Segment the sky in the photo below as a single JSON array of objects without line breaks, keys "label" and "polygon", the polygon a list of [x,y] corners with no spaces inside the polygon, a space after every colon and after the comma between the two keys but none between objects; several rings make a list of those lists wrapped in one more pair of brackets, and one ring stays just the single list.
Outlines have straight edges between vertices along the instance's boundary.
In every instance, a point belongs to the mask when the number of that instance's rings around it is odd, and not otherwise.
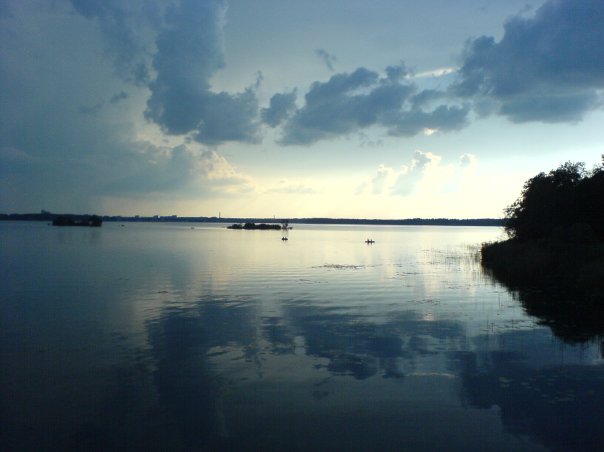
[{"label": "sky", "polygon": [[588,169],[599,163],[604,152],[604,2],[600,0],[411,0],[291,0],[0,0],[0,213],[20,213],[41,211],[127,215],[220,216],[224,217],[461,218],[502,217],[504,208],[518,198],[525,180],[569,161],[586,163]]}]

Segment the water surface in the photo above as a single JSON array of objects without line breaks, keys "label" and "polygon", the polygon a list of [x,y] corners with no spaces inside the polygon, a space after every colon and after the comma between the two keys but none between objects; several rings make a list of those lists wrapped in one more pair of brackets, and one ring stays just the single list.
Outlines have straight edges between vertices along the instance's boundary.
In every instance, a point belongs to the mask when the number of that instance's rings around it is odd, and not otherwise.
[{"label": "water surface", "polygon": [[204,449],[475,450],[594,450],[604,439],[600,425],[604,409],[604,369],[599,339],[587,335],[583,341],[563,342],[538,318],[532,317],[508,290],[486,276],[473,256],[479,243],[502,237],[501,229],[483,227],[295,226],[285,243],[279,231],[232,231],[219,224],[107,223],[101,228],[55,228],[42,223],[2,222],[0,226],[1,303],[0,308],[0,450],[107,449]]}]

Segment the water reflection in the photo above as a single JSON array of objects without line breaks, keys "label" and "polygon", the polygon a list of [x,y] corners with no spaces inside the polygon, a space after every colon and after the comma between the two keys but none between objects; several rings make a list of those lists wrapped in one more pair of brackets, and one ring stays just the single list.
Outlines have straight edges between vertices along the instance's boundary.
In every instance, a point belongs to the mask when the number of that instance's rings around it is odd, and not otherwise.
[{"label": "water reflection", "polygon": [[589,341],[599,342],[604,355],[604,299],[593,296],[587,297],[578,293],[571,288],[561,287],[544,287],[518,288],[504,278],[501,279],[487,269],[487,274],[492,280],[505,285],[515,298],[519,300],[528,314],[538,318],[540,324],[548,326],[556,336],[569,343],[581,343]]},{"label": "water reflection", "polygon": [[[294,230],[287,244],[261,231],[235,231],[130,225],[126,228],[103,228],[94,239],[74,229],[71,236],[55,237],[53,230],[14,233],[2,253],[2,275],[8,302],[1,304],[0,353],[4,364],[1,368],[1,450],[64,449],[310,449],[371,449],[528,450],[589,445],[580,436],[600,437],[591,418],[601,414],[602,359],[590,342],[565,346],[534,321],[503,287],[483,278],[457,234],[478,242],[491,232],[424,230],[377,229],[370,234],[377,240],[375,246],[365,247],[366,230]],[[545,433],[546,424],[557,425],[555,413],[567,407],[580,421],[573,422],[561,412],[567,433]]]},{"label": "water reflection", "polygon": [[209,447],[218,444],[227,434],[221,400],[222,380],[212,370],[208,363],[213,354],[209,354],[210,348],[231,343],[248,344],[254,338],[252,326],[248,321],[250,308],[236,309],[229,302],[211,301],[203,304],[198,311],[166,310],[161,318],[149,324],[149,339],[155,364],[153,376],[161,408],[173,423],[182,444],[188,447]]},{"label": "water reflection", "polygon": [[453,361],[460,366],[463,385],[462,394],[467,404],[484,409],[497,409],[507,430],[517,435],[529,435],[552,450],[599,450],[604,439],[604,432],[601,427],[601,419],[604,414],[604,375],[601,368],[589,365],[559,365],[535,366],[521,353],[493,352],[484,358],[491,364],[486,368],[478,365],[478,355],[467,352],[454,355]]},{"label": "water reflection", "polygon": [[[147,325],[156,367],[154,377],[161,405],[175,421],[185,445],[195,447],[203,445],[228,446],[242,445],[264,447],[287,444],[294,437],[307,446],[320,446],[300,433],[316,429],[326,435],[325,423],[350,436],[339,442],[319,435],[320,440],[339,448],[352,446],[360,440],[358,428],[377,433],[375,420],[356,411],[361,408],[384,421],[375,410],[387,412],[392,418],[402,422],[410,414],[397,405],[403,403],[411,410],[426,410],[426,397],[436,394],[435,407],[448,406],[450,423],[458,423],[461,417],[469,415],[463,407],[454,408],[459,393],[467,406],[497,414],[508,433],[517,436],[530,435],[548,448],[585,449],[603,439],[598,418],[604,413],[604,375],[600,367],[580,364],[587,358],[598,359],[589,349],[565,348],[551,340],[544,330],[512,331],[468,337],[463,323],[453,320],[428,320],[413,310],[399,312],[386,320],[377,321],[369,316],[352,315],[339,307],[322,307],[319,301],[283,300],[283,316],[262,316],[258,299],[202,297],[193,309],[165,309],[161,317]],[[416,431],[400,426],[391,430],[378,429],[386,446],[411,441]],[[538,447],[535,443],[514,442],[501,432],[495,436],[497,444],[509,444],[521,449]],[[349,400],[346,420],[350,425],[344,426],[329,418],[333,409],[341,417],[342,397]],[[421,380],[421,392],[415,393],[400,383],[383,387],[383,379],[406,380],[414,390]],[[481,438],[480,431],[464,426],[474,438]],[[298,424],[285,426],[283,418],[297,419]],[[372,398],[370,408],[362,403],[370,394]],[[470,439],[453,444],[463,448]],[[355,390],[364,391],[365,397],[352,394]],[[439,444],[424,439],[423,446]],[[356,385],[345,378],[360,381]],[[577,425],[576,418],[586,420]]]},{"label": "water reflection", "polygon": [[[381,447],[390,450],[406,443],[421,448],[442,445],[442,437],[448,438],[454,449],[487,444],[515,444],[525,448],[532,444],[517,443],[500,431],[486,439],[481,431],[466,424],[466,417],[480,417],[458,404],[459,380],[451,368],[448,350],[465,350],[469,345],[462,326],[454,321],[426,322],[414,311],[402,312],[388,320],[376,322],[369,317],[350,315],[341,309],[319,306],[315,303],[283,300],[283,316],[262,316],[261,299],[230,299],[208,295],[201,298],[194,307],[164,310],[160,318],[148,323],[150,342],[156,367],[154,378],[161,407],[175,423],[181,442],[188,447],[246,447],[250,448],[309,447],[332,447],[337,449]],[[444,424],[461,425],[470,436],[452,436]],[[422,428],[425,433],[417,435],[417,419],[426,424]],[[483,427],[497,419],[491,418],[477,423]],[[438,412],[439,422],[429,421]]]},{"label": "water reflection", "polygon": [[462,328],[457,322],[445,320],[426,323],[419,314],[413,311],[404,311],[396,314],[389,320],[377,323],[371,317],[338,313],[338,309],[290,304],[284,313],[291,322],[292,336],[296,334],[305,338],[306,350],[307,355],[328,359],[324,367],[335,376],[348,375],[358,379],[364,379],[377,375],[387,378],[400,378],[415,369],[418,358],[436,354],[440,346],[447,341],[449,347],[456,341],[464,342],[465,338]]},{"label": "water reflection", "polygon": [[540,318],[541,323],[550,327],[555,335],[570,343],[579,343],[594,340],[604,344],[604,301],[600,301],[599,304],[568,292],[555,291],[533,291],[520,291],[516,293],[525,308],[528,314]]}]

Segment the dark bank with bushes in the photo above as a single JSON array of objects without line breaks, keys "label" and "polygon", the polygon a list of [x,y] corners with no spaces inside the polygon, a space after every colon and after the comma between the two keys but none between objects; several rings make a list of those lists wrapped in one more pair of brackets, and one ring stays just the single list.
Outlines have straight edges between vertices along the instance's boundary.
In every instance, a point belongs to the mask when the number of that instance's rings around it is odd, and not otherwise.
[{"label": "dark bank with bushes", "polygon": [[526,182],[519,198],[505,210],[504,227],[510,239],[500,242],[483,244],[481,251],[482,264],[494,277],[511,288],[525,293],[539,291],[547,294],[548,304],[587,305],[597,305],[604,309],[604,155],[601,164],[589,172],[583,163],[566,163],[548,173],[540,173]]},{"label": "dark bank with bushes", "polygon": [[74,215],[61,215],[53,219],[52,224],[54,226],[77,226],[98,227],[102,226],[103,219],[96,215],[86,215],[82,216]]}]

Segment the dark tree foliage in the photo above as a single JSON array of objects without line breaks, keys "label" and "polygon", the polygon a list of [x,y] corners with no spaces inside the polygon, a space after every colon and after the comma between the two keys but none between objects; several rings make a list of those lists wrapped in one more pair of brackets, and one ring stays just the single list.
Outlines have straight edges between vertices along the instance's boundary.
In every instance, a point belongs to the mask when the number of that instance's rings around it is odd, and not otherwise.
[{"label": "dark tree foliage", "polygon": [[602,155],[602,165],[591,171],[586,171],[584,164],[568,162],[546,174],[540,173],[526,182],[519,198],[505,210],[505,229],[510,237],[523,241],[548,237],[557,231],[580,230],[588,234],[594,234],[600,238],[604,238],[604,155]]}]

